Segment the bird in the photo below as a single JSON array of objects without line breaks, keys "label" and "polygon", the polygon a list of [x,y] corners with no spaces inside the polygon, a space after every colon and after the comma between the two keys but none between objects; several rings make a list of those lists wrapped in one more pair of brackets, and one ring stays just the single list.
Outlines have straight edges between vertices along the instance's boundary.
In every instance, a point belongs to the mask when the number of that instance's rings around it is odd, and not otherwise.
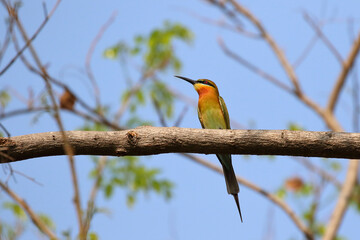
[{"label": "bird", "polygon": [[[180,76],[174,76],[186,81],[193,85],[199,96],[198,105],[197,112],[198,110],[198,117],[200,121],[202,128],[207,129],[230,129],[230,123],[228,111],[223,98],[219,95],[219,91],[216,85],[213,81],[207,79],[203,79],[193,80],[189,78]],[[241,222],[243,222],[239,201],[238,196],[239,191],[239,187],[234,170],[232,164],[232,159],[231,154],[216,154],[216,155],[222,166],[226,184],[228,194],[233,195],[240,217]]]}]

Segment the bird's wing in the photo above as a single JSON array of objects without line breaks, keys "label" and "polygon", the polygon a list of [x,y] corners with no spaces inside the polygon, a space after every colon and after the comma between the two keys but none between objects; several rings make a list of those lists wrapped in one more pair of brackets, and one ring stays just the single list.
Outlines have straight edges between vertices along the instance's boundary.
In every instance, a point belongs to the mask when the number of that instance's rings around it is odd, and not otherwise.
[{"label": "bird's wing", "polygon": [[199,108],[197,109],[198,113],[198,117],[200,122],[203,129],[206,128],[204,126],[202,117],[200,113]]},{"label": "bird's wing", "polygon": [[220,95],[219,97],[219,101],[223,115],[225,119],[226,127],[226,129],[230,129],[231,128],[230,125],[230,121],[229,116],[226,105],[222,97]]}]

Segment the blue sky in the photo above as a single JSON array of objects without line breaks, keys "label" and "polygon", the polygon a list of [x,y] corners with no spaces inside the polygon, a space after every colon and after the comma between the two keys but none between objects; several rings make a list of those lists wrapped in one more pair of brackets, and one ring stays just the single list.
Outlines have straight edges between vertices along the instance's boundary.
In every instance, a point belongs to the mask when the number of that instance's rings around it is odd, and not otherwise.
[{"label": "blue sky", "polygon": [[[208,78],[216,82],[229,110],[230,117],[248,128],[261,129],[285,129],[291,121],[309,130],[318,131],[328,130],[321,119],[296,99],[224,55],[217,42],[217,37],[222,37],[227,45],[238,54],[280,79],[286,84],[290,84],[276,58],[263,41],[251,39],[200,21],[193,14],[217,20],[225,19],[221,12],[202,1],[139,1],[82,1],[63,1],[52,18],[35,41],[34,46],[43,62],[48,65],[50,73],[72,87],[77,94],[94,106],[90,83],[75,69],[84,69],[86,55],[92,40],[106,21],[114,11],[118,12],[116,19],[103,36],[94,53],[92,61],[93,71],[100,87],[102,103],[117,107],[125,85],[119,62],[103,59],[103,50],[121,40],[131,42],[135,34],[146,34],[156,27],[161,27],[164,21],[178,22],[189,28],[194,34],[194,42],[189,46],[180,42],[176,44],[174,50],[183,64],[181,75],[191,78]],[[111,200],[106,200],[99,194],[98,205],[112,210],[110,215],[96,215],[91,228],[99,234],[100,239],[249,239],[302,239],[302,235],[284,213],[257,193],[240,185],[240,198],[244,221],[241,225],[232,197],[227,195],[223,177],[176,154],[165,154],[151,157],[143,157],[142,161],[149,166],[162,168],[162,177],[170,179],[176,184],[173,198],[168,202],[153,194],[141,195],[133,208],[127,208],[123,191],[118,191]],[[306,11],[317,19],[335,20],[326,25],[324,31],[344,58],[348,55],[350,43],[345,19],[358,16],[359,1],[251,1],[240,1],[260,19],[293,64],[313,36],[313,30],[303,21],[302,12]],[[25,199],[36,211],[49,214],[57,225],[57,233],[68,229],[77,232],[76,218],[72,202],[72,189],[68,163],[65,156],[20,161],[12,165],[15,169],[35,178],[44,185],[40,186],[19,176],[16,182],[11,181],[10,186]],[[263,157],[251,157],[233,156],[235,172],[271,192],[279,188],[286,178],[295,175],[301,176],[307,181],[312,181],[313,177],[289,157],[276,157],[274,161]],[[340,68],[338,63],[321,41],[317,41],[316,46],[302,65],[296,70],[305,93],[321,105],[325,104]],[[25,96],[30,85],[37,94],[44,89],[43,80],[28,72],[18,60],[0,79],[0,90],[9,86]],[[51,117],[43,114],[37,123],[32,123],[29,115],[6,119],[2,121],[13,136],[39,132],[58,131],[57,126]],[[28,32],[33,34],[43,19],[42,1],[24,1],[19,14]],[[347,82],[336,111],[339,120],[346,131],[352,131],[352,116],[351,85]],[[81,194],[84,202],[89,194],[91,186],[88,176],[92,163],[88,157],[78,156],[76,160],[80,183]],[[162,76],[169,86],[194,99],[198,96],[190,85],[173,77],[174,73],[168,72]],[[346,215],[340,233],[352,240],[357,235],[353,223],[359,222],[360,217],[351,210]],[[180,127],[200,128],[195,109],[190,109]],[[82,120],[64,112],[63,117],[67,130],[74,130],[82,125]],[[335,203],[324,198],[326,203],[320,213],[320,219],[326,222]],[[308,201],[299,201],[290,196],[287,203],[298,212],[306,208]],[[7,109],[17,109],[25,105],[15,98]],[[144,109],[143,114],[156,122],[156,113],[150,109]],[[14,51],[9,51],[1,62],[0,69],[14,55]],[[265,238],[270,221],[273,227],[273,238]],[[22,239],[32,239],[37,237],[31,229]],[[201,156],[217,164],[215,155]],[[4,210],[0,210],[0,220],[10,215]],[[359,31],[359,19],[355,18],[355,32]],[[176,111],[181,111],[183,102],[176,103]],[[46,1],[49,10],[56,1]],[[335,197],[330,187],[327,198]],[[0,27],[0,40],[4,34],[4,28]],[[5,16],[4,8],[0,8],[0,16]],[[322,164],[320,159],[312,159],[315,163]],[[346,167],[346,160],[337,160]],[[5,194],[1,194],[0,199],[6,199]],[[343,172],[339,177],[343,179]]]}]

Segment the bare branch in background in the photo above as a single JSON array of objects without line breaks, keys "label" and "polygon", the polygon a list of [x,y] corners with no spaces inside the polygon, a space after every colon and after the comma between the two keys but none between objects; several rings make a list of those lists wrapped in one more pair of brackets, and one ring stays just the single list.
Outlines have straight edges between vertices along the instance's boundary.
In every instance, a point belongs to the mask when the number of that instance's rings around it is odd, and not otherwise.
[{"label": "bare branch in background", "polygon": [[[359,132],[359,121],[360,109],[360,105],[359,100],[360,102],[359,93],[359,82],[358,71],[356,67],[356,61],[355,64],[354,68],[353,66],[352,75],[352,90],[353,110],[353,114],[352,112],[353,118],[353,131],[355,132]],[[355,38],[354,31],[354,23],[352,18],[348,23],[348,28],[349,38],[351,43],[353,42]]]},{"label": "bare branch in background", "polygon": [[[271,201],[285,212],[304,235],[306,239],[310,240],[314,239],[314,238],[310,229],[308,229],[302,221],[291,208],[289,205],[288,205],[278,197],[268,192],[260,187],[245,179],[238,176],[237,177],[237,181],[241,184],[249,188],[262,195]],[[182,154],[182,155],[194,161],[215,171],[221,174],[223,174],[223,170],[219,167],[211,163],[193,155],[185,153]]]},{"label": "bare branch in background", "polygon": [[184,117],[187,112],[189,107],[186,105],[185,105],[183,109],[179,115],[177,119],[174,124],[174,127],[179,127]]},{"label": "bare branch in background", "polygon": [[299,84],[298,79],[294,70],[283,52],[276,43],[259,20],[248,10],[234,0],[229,0],[229,1],[233,6],[236,10],[238,12],[248,19],[251,23],[252,22],[261,34],[263,38],[269,45],[277,57],[293,85],[296,94],[301,94],[301,89]]},{"label": "bare branch in background", "polygon": [[13,17],[18,28],[24,40],[27,44],[31,54],[38,68],[42,74],[42,76],[54,110],[54,117],[57,124],[61,132],[62,139],[63,143],[63,148],[69,160],[70,169],[73,182],[74,192],[74,201],[78,219],[79,229],[79,235],[81,240],[86,239],[86,236],[83,236],[82,231],[83,230],[82,213],[80,196],[76,171],[75,168],[74,157],[74,153],[72,148],[68,140],[61,118],[58,105],[53,92],[51,82],[50,84],[49,76],[36,51],[32,45],[30,40],[20,20],[17,15],[17,11],[9,5],[7,5],[9,16]]},{"label": "bare branch in background", "polygon": [[360,48],[360,32],[359,32],[357,37],[354,41],[349,54],[345,61],[344,62],[343,67],[336,81],[332,91],[330,95],[326,109],[330,112],[333,112],[338,101],[339,96],[341,91],[342,90],[349,73],[353,66],[355,62],[359,52]]},{"label": "bare branch in background", "polygon": [[103,176],[103,171],[107,161],[107,157],[101,157],[98,164],[98,165],[96,169],[96,178],[91,191],[87,205],[87,210],[85,211],[86,213],[84,217],[83,231],[82,231],[84,236],[87,236],[87,234],[90,228],[91,221],[95,212],[95,201],[99,188],[100,188],[101,180]]},{"label": "bare branch in background", "polygon": [[119,109],[115,115],[114,120],[113,122],[115,123],[120,121],[120,119],[128,108],[129,105],[133,96],[140,91],[142,87],[148,79],[149,80],[153,75],[154,77],[155,72],[151,70],[152,71],[146,71],[142,73],[139,79],[135,85],[131,88],[129,89],[125,99]]},{"label": "bare branch in background", "polygon": [[[27,40],[25,45],[19,50],[18,49],[17,53],[10,61],[0,72],[0,76],[7,71],[8,68],[16,61],[19,56],[21,56],[24,51],[25,50],[29,47],[31,43],[38,35],[44,27],[48,21],[52,16],[56,10],[61,1],[62,0],[57,0],[57,1],[54,6],[50,12],[45,18],[33,35],[32,37]],[[15,12],[11,13],[9,11],[9,16],[11,16],[17,18],[17,14],[15,9],[12,10]],[[2,0],[3,4],[8,8],[11,7],[4,1],[6,0]]]},{"label": "bare branch in background", "polygon": [[319,167],[318,167],[309,160],[307,158],[295,157],[293,159],[304,166],[305,167],[319,176],[327,181],[331,182],[332,183],[339,189],[343,186],[342,185],[336,178],[336,177],[330,174],[326,171]]},{"label": "bare branch in background", "polygon": [[248,31],[246,31],[243,27],[243,25],[235,24],[234,26],[230,24],[223,20],[216,20],[209,18],[205,16],[198,15],[196,12],[190,11],[186,11],[186,13],[195,18],[205,23],[213,25],[225,29],[242,34],[247,37],[253,38],[257,39],[262,37],[258,34]]},{"label": "bare branch in background", "polygon": [[321,29],[309,15],[308,13],[304,12],[303,11],[303,16],[306,22],[313,28],[317,35],[324,43],[333,54],[337,60],[342,66],[343,62],[343,59],[341,55],[336,48],[331,42],[325,35],[322,31]]},{"label": "bare branch in background", "polygon": [[30,218],[36,227],[50,239],[59,239],[46,225],[32,209],[27,203],[14,192],[5,184],[1,182],[0,183],[0,188],[4,191],[16,202],[20,205]]},{"label": "bare branch in background", "polygon": [[167,125],[164,114],[161,110],[160,104],[158,100],[157,101],[156,97],[152,97],[151,99],[155,108],[157,114],[159,118],[159,120],[162,126],[167,127]]},{"label": "bare branch in background", "polygon": [[241,64],[256,74],[271,82],[280,88],[284,90],[289,93],[293,94],[294,92],[290,87],[283,83],[278,79],[271,75],[265,72],[256,66],[245,59],[236,54],[230,49],[226,46],[222,39],[223,38],[218,38],[218,43],[226,55],[227,55]]},{"label": "bare branch in background", "polygon": [[86,58],[85,67],[87,75],[91,82],[93,86],[96,103],[98,110],[101,105],[100,100],[100,92],[91,67],[91,61],[93,53],[98,43],[109,26],[114,22],[117,15],[117,11],[114,11],[110,17],[106,22],[100,29],[98,33],[94,39],[93,40],[88,51]]},{"label": "bare branch in background", "polygon": [[303,51],[297,59],[293,64],[293,68],[295,69],[300,66],[300,64],[304,61],[311,51],[315,45],[318,40],[318,36],[316,35],[312,37],[312,38],[307,45]]},{"label": "bare branch in background", "polygon": [[9,132],[1,122],[0,124],[0,128],[4,131],[8,138],[12,137],[11,136],[11,134]]}]

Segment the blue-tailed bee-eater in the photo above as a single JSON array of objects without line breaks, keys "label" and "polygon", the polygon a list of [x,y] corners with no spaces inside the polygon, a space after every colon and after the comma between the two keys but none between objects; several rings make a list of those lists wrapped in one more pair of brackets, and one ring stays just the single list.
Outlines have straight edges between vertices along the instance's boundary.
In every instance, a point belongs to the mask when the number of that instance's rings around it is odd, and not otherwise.
[{"label": "blue-tailed bee-eater", "polygon": [[[174,76],[184,80],[192,84],[198,93],[199,97],[198,104],[198,117],[200,121],[202,128],[211,129],[230,129],[230,123],[229,116],[227,108],[223,99],[219,94],[218,89],[216,85],[213,81],[207,79],[203,79],[193,80],[185,77],[179,76]],[[242,216],[238,199],[239,187],[234,170],[232,164],[232,159],[230,154],[216,154],[222,166],[228,193],[229,194],[233,195],[237,206],[241,221],[242,221]]]}]

